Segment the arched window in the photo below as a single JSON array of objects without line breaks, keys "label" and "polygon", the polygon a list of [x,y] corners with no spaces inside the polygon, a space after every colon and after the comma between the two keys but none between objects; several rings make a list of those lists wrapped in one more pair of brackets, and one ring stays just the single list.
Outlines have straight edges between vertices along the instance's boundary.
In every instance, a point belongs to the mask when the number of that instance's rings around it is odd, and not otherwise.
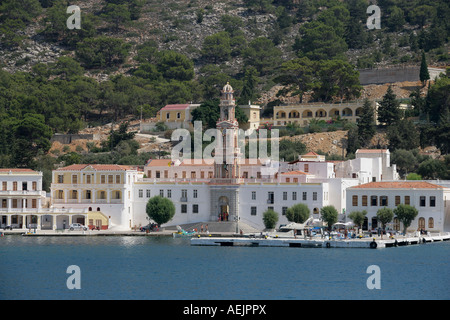
[{"label": "arched window", "polygon": [[434,228],[434,220],[431,216],[428,220],[428,228]]}]

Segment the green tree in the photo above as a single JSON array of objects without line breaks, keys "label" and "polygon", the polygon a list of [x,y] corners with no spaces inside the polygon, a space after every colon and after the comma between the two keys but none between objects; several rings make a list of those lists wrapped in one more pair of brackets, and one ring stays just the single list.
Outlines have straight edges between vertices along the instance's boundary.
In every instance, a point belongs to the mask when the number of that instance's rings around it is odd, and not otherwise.
[{"label": "green tree", "polygon": [[72,80],[76,77],[77,77],[81,76],[84,72],[84,70],[82,66],[77,61],[70,57],[64,56],[60,57],[59,57],[54,66],[52,69],[53,73],[60,76],[63,80]]},{"label": "green tree", "polygon": [[17,121],[15,125],[11,128],[14,133],[14,140],[12,148],[13,162],[16,167],[31,167],[35,157],[39,154],[45,154],[50,149],[51,145],[50,140],[52,136],[52,130],[45,124],[44,115],[36,114],[27,113],[21,120]]},{"label": "green tree", "polygon": [[120,4],[108,3],[105,8],[102,16],[104,17],[106,21],[110,22],[113,26],[115,32],[119,31],[120,27],[121,26],[130,21],[131,21],[131,15],[129,11],[128,6],[127,4]]},{"label": "green tree", "polygon": [[134,138],[135,134],[134,132],[128,132],[128,122],[125,122],[121,123],[118,130],[111,130],[110,134],[108,138],[103,145],[104,149],[108,151],[112,151],[121,141],[125,141],[130,140]]},{"label": "green tree", "polygon": [[265,226],[266,229],[274,229],[278,221],[279,217],[278,213],[273,210],[269,209],[263,213],[263,222]]},{"label": "green tree", "polygon": [[257,88],[258,79],[257,76],[257,72],[255,68],[253,67],[249,67],[247,68],[246,68],[244,77],[243,82],[244,82],[242,91],[238,100],[238,105],[244,105],[248,104],[249,100],[251,102],[255,100],[257,96],[256,92]]},{"label": "green tree", "polygon": [[390,31],[395,32],[397,32],[403,29],[406,23],[404,13],[402,9],[396,6],[390,7],[388,19],[386,19],[386,24]]},{"label": "green tree", "polygon": [[413,152],[410,150],[401,149],[397,149],[391,153],[391,163],[396,164],[399,174],[403,177],[406,173],[411,172],[416,169],[417,163],[417,159]]},{"label": "green tree", "polygon": [[422,55],[420,69],[419,77],[421,82],[422,82],[424,85],[426,81],[430,79],[430,76],[428,70],[428,66],[426,61],[425,52],[422,52]]},{"label": "green tree", "polygon": [[354,125],[351,125],[347,133],[347,139],[346,148],[347,154],[353,154],[355,153],[357,149],[361,148],[361,139],[359,138],[358,131],[358,127]]},{"label": "green tree", "polygon": [[95,68],[102,68],[115,66],[123,63],[128,55],[128,51],[131,45],[124,42],[124,40],[102,36],[102,37],[85,39],[77,45],[77,49],[76,53],[77,57],[85,66],[85,67],[90,69]]},{"label": "green tree", "polygon": [[376,215],[378,219],[381,223],[384,231],[386,227],[386,224],[392,221],[394,217],[394,213],[393,213],[392,209],[388,208],[382,208],[378,210]]},{"label": "green tree", "polygon": [[326,60],[333,59],[337,57],[342,58],[347,49],[347,45],[344,39],[337,34],[333,26],[326,25],[325,23],[318,21],[312,21],[300,27],[300,37],[296,38],[295,43],[293,48],[297,53],[298,56],[306,56],[312,60]]},{"label": "green tree", "polygon": [[230,80],[228,75],[224,72],[223,72],[222,68],[216,65],[212,64],[208,64],[200,69],[201,76],[199,76],[199,81],[202,87],[202,94],[204,101],[212,100],[214,99],[218,99],[220,95],[220,90],[223,86],[223,84]]},{"label": "green tree", "polygon": [[425,26],[426,23],[433,20],[437,13],[435,7],[429,5],[423,4],[425,5],[419,5],[415,7],[410,11],[408,16],[411,23],[416,24],[417,24],[421,27]]},{"label": "green tree", "polygon": [[171,79],[181,81],[189,81],[193,79],[194,75],[194,66],[193,61],[183,54],[173,51],[167,50],[169,51],[162,51],[156,65],[158,70],[163,76],[167,80]]},{"label": "green tree", "polygon": [[[214,100],[206,101],[192,111],[191,115],[192,117],[192,124],[196,121],[201,121],[202,123],[203,130],[210,128],[216,128],[216,124],[220,116],[219,99]],[[239,123],[245,123],[249,120],[247,117],[239,107],[240,106],[236,106],[235,111],[235,116]]]},{"label": "green tree", "polygon": [[329,206],[325,206],[320,209],[321,217],[323,221],[327,223],[328,229],[331,232],[332,225],[336,223],[338,220],[338,212],[334,206],[330,205]]},{"label": "green tree", "polygon": [[360,229],[362,229],[362,225],[367,214],[367,211],[365,210],[361,211],[354,211],[350,213],[348,217],[353,221],[355,225],[359,226]]},{"label": "green tree", "polygon": [[415,149],[419,147],[419,132],[414,124],[411,120],[406,119],[402,119],[396,123],[389,126],[387,130],[387,135],[386,135],[389,140],[389,150],[403,149],[408,150]]},{"label": "green tree", "polygon": [[441,119],[445,121],[448,119],[440,115],[448,115],[450,110],[450,76],[444,76],[437,79],[433,85],[429,88],[426,99],[426,107],[425,107],[431,121],[435,123],[440,123]]},{"label": "green tree", "polygon": [[444,109],[444,113],[440,115],[440,120],[438,125],[434,130],[434,139],[436,146],[440,149],[442,154],[448,154],[450,151],[450,109],[448,108]]},{"label": "green tree", "polygon": [[404,230],[403,228],[403,233],[406,234],[407,229],[411,224],[412,221],[416,218],[418,214],[418,210],[414,207],[409,205],[401,204],[399,204],[393,211],[394,215],[403,223]]},{"label": "green tree", "polygon": [[362,146],[367,146],[370,141],[376,133],[375,115],[374,109],[371,102],[366,98],[364,101],[360,115],[358,121],[357,119],[358,135],[359,139]]},{"label": "green tree", "polygon": [[267,74],[273,70],[278,67],[281,62],[281,50],[275,46],[271,40],[264,37],[260,37],[251,41],[246,49],[244,49],[243,54],[244,60],[246,65],[255,67],[261,76]]},{"label": "green tree", "polygon": [[301,104],[303,100],[303,96],[306,92],[312,88],[314,71],[314,63],[310,59],[306,57],[302,57],[287,61],[282,64],[280,71],[281,75],[275,78],[274,81],[279,83],[285,87],[278,92],[277,95],[285,95],[290,93],[294,96],[298,95]]},{"label": "green tree", "polygon": [[316,63],[317,71],[317,78],[313,86],[313,97],[319,100],[326,101],[330,101],[335,97],[350,99],[354,97],[359,97],[362,88],[359,82],[359,72],[349,63],[343,60],[337,59],[331,60],[324,60]]},{"label": "green tree", "polygon": [[423,179],[422,176],[416,173],[412,173],[414,172],[410,173],[406,176],[406,180],[421,180]]},{"label": "green tree", "polygon": [[244,25],[242,20],[240,17],[236,16],[226,15],[224,15],[220,18],[222,26],[226,32],[228,32],[231,37],[238,35],[240,28]]},{"label": "green tree", "polygon": [[363,21],[355,18],[350,18],[346,26],[345,34],[345,41],[348,46],[348,48],[353,49],[362,49],[367,42],[368,37],[365,28]]},{"label": "green tree", "polygon": [[287,209],[286,213],[286,217],[288,221],[298,223],[303,223],[308,219],[310,215],[310,211],[307,205],[302,203],[299,203]]},{"label": "green tree", "polygon": [[350,12],[344,4],[337,4],[319,13],[316,20],[334,28],[337,35],[343,35],[347,24],[350,19]]},{"label": "green tree", "polygon": [[10,48],[19,46],[25,37],[21,34],[28,24],[29,24],[41,13],[42,9],[41,5],[38,0],[23,0],[19,1],[11,0],[0,1],[0,37],[2,45]]},{"label": "green tree", "polygon": [[192,124],[196,121],[201,121],[203,129],[205,130],[209,128],[216,128],[216,123],[220,116],[219,100],[213,100],[211,101],[207,101],[203,103],[198,107],[194,109],[191,113],[192,119]]},{"label": "green tree", "polygon": [[[300,141],[294,141],[287,139],[281,139],[279,143],[279,157],[280,159],[284,159],[284,161],[292,161],[296,160],[298,155],[300,154],[304,154],[305,151],[306,153],[306,145],[304,144]],[[270,145],[269,143],[268,146]]]},{"label": "green tree", "polygon": [[149,218],[155,221],[159,226],[170,221],[174,217],[175,213],[175,207],[173,203],[170,199],[159,196],[154,196],[147,201],[146,208],[146,212]]},{"label": "green tree", "polygon": [[432,180],[440,178],[444,175],[445,169],[443,161],[436,159],[428,159],[419,164],[417,171],[417,173],[423,177],[425,179],[432,179]]},{"label": "green tree", "polygon": [[202,54],[204,58],[211,62],[216,63],[226,61],[230,58],[231,52],[230,36],[227,31],[222,31],[215,34],[205,37],[202,48]]},{"label": "green tree", "polygon": [[378,109],[378,121],[385,124],[389,126],[390,125],[396,123],[400,120],[401,115],[400,108],[400,104],[395,95],[392,89],[392,86],[389,86],[386,93],[383,98]]}]

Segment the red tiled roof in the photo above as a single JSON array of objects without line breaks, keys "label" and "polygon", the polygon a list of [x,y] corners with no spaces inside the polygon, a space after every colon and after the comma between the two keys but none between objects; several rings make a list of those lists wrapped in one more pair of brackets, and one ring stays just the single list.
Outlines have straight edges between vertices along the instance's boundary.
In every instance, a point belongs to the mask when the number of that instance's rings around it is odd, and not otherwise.
[{"label": "red tiled roof", "polygon": [[74,164],[58,169],[58,171],[62,170],[67,171],[77,171],[82,170],[89,166],[91,166],[94,170],[99,171],[123,171],[133,169],[133,167],[129,166],[113,164]]},{"label": "red tiled roof", "polygon": [[172,166],[172,160],[170,159],[151,159],[147,162],[146,166],[169,166],[170,163]]},{"label": "red tiled roof", "polygon": [[283,175],[306,175],[308,174],[302,171],[290,171],[281,173]]},{"label": "red tiled roof", "polygon": [[172,105],[167,105],[163,107],[160,111],[177,110],[184,110],[188,108],[189,106],[189,104],[170,104]]},{"label": "red tiled roof", "polygon": [[33,170],[28,168],[0,168],[0,172],[10,172],[8,171],[15,172],[37,172]]},{"label": "red tiled roof", "polygon": [[444,187],[427,182],[419,181],[392,181],[390,182],[372,182],[352,187],[352,189],[356,188],[361,189],[371,189],[369,188],[378,189],[441,189]]}]

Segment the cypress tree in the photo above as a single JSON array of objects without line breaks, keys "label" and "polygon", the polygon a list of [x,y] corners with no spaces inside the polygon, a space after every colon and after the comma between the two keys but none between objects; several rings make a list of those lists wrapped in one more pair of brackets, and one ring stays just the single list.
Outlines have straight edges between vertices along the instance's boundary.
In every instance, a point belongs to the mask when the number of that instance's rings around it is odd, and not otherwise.
[{"label": "cypress tree", "polygon": [[366,98],[362,107],[362,111],[359,118],[357,123],[358,129],[358,135],[360,142],[363,146],[367,145],[372,138],[376,132],[374,114],[374,109],[370,101]]},{"label": "cypress tree", "polygon": [[424,85],[426,81],[430,79],[430,74],[429,76],[428,68],[426,60],[425,54],[426,53],[422,52],[422,57],[419,76],[420,80]]}]

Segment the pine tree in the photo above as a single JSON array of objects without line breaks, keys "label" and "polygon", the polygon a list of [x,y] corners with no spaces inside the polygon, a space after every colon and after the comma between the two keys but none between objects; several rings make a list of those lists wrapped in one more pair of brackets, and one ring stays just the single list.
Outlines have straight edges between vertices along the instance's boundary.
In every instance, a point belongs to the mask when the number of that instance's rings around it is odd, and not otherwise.
[{"label": "pine tree", "polygon": [[393,91],[391,86],[389,86],[386,93],[383,97],[383,99],[380,103],[378,110],[378,121],[387,125],[388,126],[399,121],[401,117],[401,112],[399,107],[400,103],[396,100],[396,96]]},{"label": "pine tree", "polygon": [[253,67],[249,67],[245,70],[244,83],[243,88],[239,99],[238,102],[239,105],[244,105],[248,104],[249,101],[253,101],[256,97],[256,87],[258,79],[256,75],[257,75],[257,70]]},{"label": "pine tree", "polygon": [[430,79],[430,74],[429,76],[428,68],[426,60],[425,54],[426,53],[422,52],[422,57],[420,69],[420,75],[419,73],[420,80],[424,85],[426,81]]}]

